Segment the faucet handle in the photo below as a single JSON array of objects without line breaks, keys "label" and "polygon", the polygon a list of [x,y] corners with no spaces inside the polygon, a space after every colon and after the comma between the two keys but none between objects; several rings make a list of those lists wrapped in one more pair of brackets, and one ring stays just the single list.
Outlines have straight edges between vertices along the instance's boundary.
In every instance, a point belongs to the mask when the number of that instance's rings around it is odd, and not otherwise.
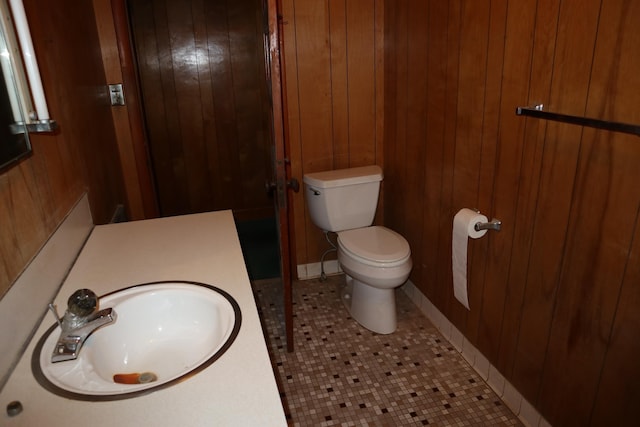
[{"label": "faucet handle", "polygon": [[98,305],[98,297],[94,292],[88,289],[79,289],[70,296],[68,300],[68,311],[73,314],[80,317],[84,317],[88,316],[94,312]]}]

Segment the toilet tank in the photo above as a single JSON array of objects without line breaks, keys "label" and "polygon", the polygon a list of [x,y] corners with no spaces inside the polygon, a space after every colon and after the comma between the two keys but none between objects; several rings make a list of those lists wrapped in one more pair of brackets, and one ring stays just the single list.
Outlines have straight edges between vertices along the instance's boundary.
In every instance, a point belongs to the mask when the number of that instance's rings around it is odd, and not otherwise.
[{"label": "toilet tank", "polygon": [[324,230],[333,232],[369,226],[373,223],[376,211],[380,186],[383,176],[382,170],[378,165],[335,170],[305,174],[303,179],[305,186],[305,194],[311,218],[315,225]]}]

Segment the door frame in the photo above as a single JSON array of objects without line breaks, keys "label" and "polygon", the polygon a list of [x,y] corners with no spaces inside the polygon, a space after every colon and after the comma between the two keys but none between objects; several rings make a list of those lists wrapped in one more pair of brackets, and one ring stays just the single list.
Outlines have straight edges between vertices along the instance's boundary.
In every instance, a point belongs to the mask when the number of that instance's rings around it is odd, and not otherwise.
[{"label": "door frame", "polygon": [[122,161],[124,156],[121,151],[121,162],[124,175],[138,180],[134,183],[130,182],[124,184],[130,186],[139,185],[139,195],[144,217],[135,219],[145,219],[159,217],[159,208],[154,179],[150,166],[151,162],[150,152],[148,146],[142,103],[135,58],[132,46],[127,4],[127,0],[111,0],[111,9],[114,28],[114,42],[117,48],[123,85],[126,89],[126,106],[130,139],[119,142],[118,146],[130,142],[130,149],[133,153],[133,159],[127,157],[126,161]]},{"label": "door frame", "polygon": [[293,215],[291,215],[292,197],[289,183],[290,165],[287,155],[288,150],[287,143],[288,139],[286,135],[287,125],[285,86],[286,81],[283,71],[284,58],[281,54],[283,47],[283,42],[280,36],[283,31],[281,17],[279,13],[281,9],[281,0],[267,0],[268,40],[269,75],[271,86],[272,115],[273,119],[274,169],[275,177],[276,218],[278,225],[280,248],[281,278],[283,289],[283,296],[287,352],[292,352],[294,348],[293,333],[293,307],[291,257],[292,227],[290,227]]}]

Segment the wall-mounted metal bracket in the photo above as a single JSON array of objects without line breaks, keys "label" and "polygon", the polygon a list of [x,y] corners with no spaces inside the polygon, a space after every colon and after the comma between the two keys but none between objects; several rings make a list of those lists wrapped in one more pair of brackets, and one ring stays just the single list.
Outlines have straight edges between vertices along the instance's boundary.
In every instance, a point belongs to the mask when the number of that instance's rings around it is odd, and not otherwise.
[{"label": "wall-mounted metal bracket", "polygon": [[54,120],[49,119],[47,120],[41,120],[31,123],[26,123],[21,122],[12,124],[9,126],[12,133],[15,134],[20,134],[24,133],[25,127],[28,133],[50,133],[55,132],[58,128],[58,123]]},{"label": "wall-mounted metal bracket", "polygon": [[58,123],[54,120],[49,119],[47,120],[40,120],[36,122],[32,123],[27,123],[26,126],[29,133],[42,133],[53,132],[58,129]]},{"label": "wall-mounted metal bracket", "polygon": [[477,231],[486,230],[491,230],[500,231],[501,229],[501,224],[502,224],[500,220],[494,218],[489,222],[484,223],[480,222],[479,222],[474,225],[474,229]]}]

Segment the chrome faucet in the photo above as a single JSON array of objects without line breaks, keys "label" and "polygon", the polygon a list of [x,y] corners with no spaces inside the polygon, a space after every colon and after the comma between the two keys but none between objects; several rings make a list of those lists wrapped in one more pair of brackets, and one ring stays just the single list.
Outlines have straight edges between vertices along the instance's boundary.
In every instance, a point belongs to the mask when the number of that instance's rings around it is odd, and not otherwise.
[{"label": "chrome faucet", "polygon": [[51,359],[53,363],[62,361],[73,360],[77,358],[84,343],[89,336],[97,329],[115,321],[117,317],[116,313],[112,308],[108,308],[98,311],[98,298],[94,292],[88,289],[79,289],[72,294],[68,300],[68,307],[62,319],[55,315],[61,328],[61,333],[54,348]]}]

